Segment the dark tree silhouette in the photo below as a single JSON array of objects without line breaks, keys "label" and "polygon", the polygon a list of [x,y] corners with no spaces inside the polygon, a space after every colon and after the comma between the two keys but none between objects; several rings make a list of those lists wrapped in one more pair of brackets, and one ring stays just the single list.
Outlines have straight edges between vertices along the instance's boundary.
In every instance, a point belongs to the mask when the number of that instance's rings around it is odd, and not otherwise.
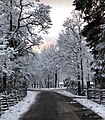
[{"label": "dark tree silhouette", "polygon": [[105,81],[105,0],[74,0],[73,5],[77,6],[76,7],[76,10],[82,11],[84,20],[87,24],[84,28],[82,32],[82,34],[85,38],[86,36],[87,46],[89,46],[92,51],[92,53],[94,56],[94,66],[93,70],[95,71],[95,77],[94,77],[97,82],[98,80],[98,83],[101,83],[104,79]]}]

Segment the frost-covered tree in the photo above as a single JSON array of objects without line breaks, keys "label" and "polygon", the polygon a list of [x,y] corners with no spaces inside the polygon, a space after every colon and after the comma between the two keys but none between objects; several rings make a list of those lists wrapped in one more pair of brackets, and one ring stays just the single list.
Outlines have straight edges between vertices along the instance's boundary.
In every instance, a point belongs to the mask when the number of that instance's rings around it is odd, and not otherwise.
[{"label": "frost-covered tree", "polygon": [[19,0],[1,0],[0,3],[0,56],[1,58],[4,56],[3,62],[2,60],[0,60],[2,71],[5,71],[6,75],[8,72],[11,73],[15,71],[19,66],[14,69],[14,68],[16,64],[19,59],[24,60],[20,58],[24,55],[27,55],[28,52],[32,52],[32,46],[39,45],[41,41],[42,37],[37,34],[41,32],[47,33],[47,31],[51,26],[51,22],[49,14],[50,10],[50,6],[45,5],[39,2],[41,1],[37,0],[33,1]]},{"label": "frost-covered tree", "polygon": [[50,80],[48,79],[53,80],[54,87],[57,87],[57,83],[58,83],[57,79],[57,75],[59,68],[57,56],[57,49],[54,45],[50,45],[50,46],[42,51],[41,56],[42,68],[43,70],[42,71],[44,72],[45,78],[46,79],[49,81]]},{"label": "frost-covered tree", "polygon": [[36,69],[37,54],[38,53],[33,52],[33,55],[32,53],[28,53],[28,54],[22,57],[19,57],[19,58],[15,60],[15,62],[17,65],[18,66],[15,65],[15,69],[19,69],[21,71],[18,71],[22,74],[20,75],[15,79],[22,81],[21,80],[28,82],[26,83],[33,83],[33,79],[36,79],[34,78],[33,78],[36,71],[35,69]]},{"label": "frost-covered tree", "polygon": [[72,18],[67,18],[63,25],[64,27],[64,29],[60,35],[59,34],[58,44],[61,57],[61,62],[62,60],[63,64],[61,64],[63,69],[67,72],[68,71],[70,79],[74,79],[78,80],[77,79],[81,81],[82,83],[82,87],[84,87],[84,79],[86,80],[86,78],[84,78],[84,75],[86,76],[86,72],[85,74],[84,72],[87,62],[86,64],[87,59],[90,63],[89,57],[88,59],[87,55],[91,56],[88,51],[89,51],[88,48],[86,48],[84,40],[84,37],[80,34],[83,27],[83,21],[81,17],[81,13],[79,12],[73,11],[72,14]]},{"label": "frost-covered tree", "polygon": [[50,26],[51,24],[50,15],[49,17],[50,7],[40,3],[38,0],[34,1],[18,0],[17,1],[13,0],[5,1],[7,0],[1,0],[0,3],[1,3],[0,6],[1,10],[0,8],[0,30],[1,36],[5,34],[8,40],[8,46],[12,47],[20,54],[24,53],[24,55],[26,51],[30,49],[32,45],[38,45],[41,39],[41,37],[37,35],[37,33],[42,31],[43,32],[47,32],[47,30]]}]

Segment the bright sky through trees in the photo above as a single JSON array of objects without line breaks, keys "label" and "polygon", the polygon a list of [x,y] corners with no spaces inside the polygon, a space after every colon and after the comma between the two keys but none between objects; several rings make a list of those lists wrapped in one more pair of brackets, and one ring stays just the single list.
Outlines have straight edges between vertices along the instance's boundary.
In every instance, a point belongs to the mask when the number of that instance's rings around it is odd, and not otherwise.
[{"label": "bright sky through trees", "polygon": [[51,6],[52,7],[50,15],[51,16],[52,24],[53,24],[50,30],[49,29],[49,33],[48,35],[44,35],[44,38],[47,43],[50,42],[55,42],[55,40],[58,36],[60,31],[61,31],[62,27],[63,22],[64,24],[64,19],[65,21],[67,17],[70,17],[70,14],[73,8],[72,6],[73,0],[41,0],[41,2],[45,2],[44,3]]}]

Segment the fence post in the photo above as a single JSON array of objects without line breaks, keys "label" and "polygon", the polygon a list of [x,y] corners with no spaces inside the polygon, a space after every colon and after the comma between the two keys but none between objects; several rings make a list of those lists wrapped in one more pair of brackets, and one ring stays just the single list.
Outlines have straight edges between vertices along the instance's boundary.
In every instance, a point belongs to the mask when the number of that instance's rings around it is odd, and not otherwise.
[{"label": "fence post", "polygon": [[78,95],[81,95],[81,88],[80,81],[78,81]]},{"label": "fence post", "polygon": [[101,105],[102,101],[102,89],[100,89],[100,102],[99,102]]},{"label": "fence post", "polygon": [[2,115],[1,106],[1,98],[0,101],[0,117]]}]

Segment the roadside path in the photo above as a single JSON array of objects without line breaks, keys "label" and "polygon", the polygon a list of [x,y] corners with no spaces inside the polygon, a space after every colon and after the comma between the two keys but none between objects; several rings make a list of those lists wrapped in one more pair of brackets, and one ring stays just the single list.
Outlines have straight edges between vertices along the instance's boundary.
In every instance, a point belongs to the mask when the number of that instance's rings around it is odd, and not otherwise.
[{"label": "roadside path", "polygon": [[94,113],[90,110],[86,108],[72,99],[72,98],[61,95],[61,94],[49,91],[44,91],[42,92],[38,95],[37,102],[34,103],[27,112],[23,114],[21,118],[18,120],[102,120],[102,118],[96,114]]}]

